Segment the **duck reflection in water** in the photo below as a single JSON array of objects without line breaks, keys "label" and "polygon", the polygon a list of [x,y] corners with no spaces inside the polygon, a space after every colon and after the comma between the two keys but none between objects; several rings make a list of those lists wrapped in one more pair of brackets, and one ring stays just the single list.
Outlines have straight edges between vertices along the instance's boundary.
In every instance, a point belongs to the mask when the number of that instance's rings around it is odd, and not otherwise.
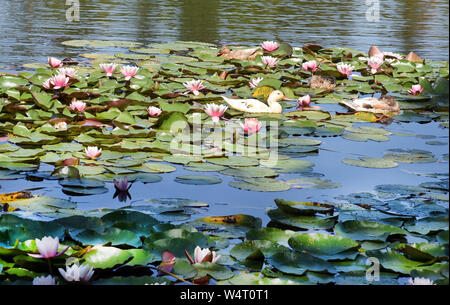
[{"label": "duck reflection in water", "polygon": [[126,202],[128,198],[129,199],[131,200],[132,198],[129,192],[130,187],[131,188],[132,184],[131,182],[129,186],[127,177],[124,177],[118,180],[115,179],[113,180],[116,191],[114,194],[113,199],[118,198],[120,202]]}]

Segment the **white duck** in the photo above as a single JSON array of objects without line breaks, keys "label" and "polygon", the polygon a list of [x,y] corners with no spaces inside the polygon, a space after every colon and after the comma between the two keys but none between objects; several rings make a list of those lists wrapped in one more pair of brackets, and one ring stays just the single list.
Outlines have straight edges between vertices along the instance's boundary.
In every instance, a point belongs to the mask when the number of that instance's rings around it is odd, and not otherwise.
[{"label": "white duck", "polygon": [[282,113],[282,107],[278,102],[281,100],[286,100],[290,101],[291,99],[287,98],[280,90],[274,90],[269,96],[267,101],[268,105],[256,99],[231,99],[225,96],[221,96],[231,107],[237,110],[248,113]]}]

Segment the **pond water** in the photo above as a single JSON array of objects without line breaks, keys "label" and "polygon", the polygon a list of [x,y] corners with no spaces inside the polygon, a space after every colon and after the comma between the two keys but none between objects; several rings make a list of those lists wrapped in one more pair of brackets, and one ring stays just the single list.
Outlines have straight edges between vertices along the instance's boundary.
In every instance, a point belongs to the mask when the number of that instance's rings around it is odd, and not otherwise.
[{"label": "pond water", "polygon": [[2,33],[0,40],[0,66],[20,65],[24,63],[45,61],[48,55],[63,57],[77,55],[76,51],[60,44],[63,40],[74,39],[91,39],[126,40],[147,43],[156,43],[174,41],[205,41],[220,44],[257,44],[265,40],[285,41],[295,46],[300,46],[307,43],[316,43],[327,47],[338,46],[367,51],[372,44],[388,51],[406,53],[413,50],[421,57],[436,60],[447,60],[449,31],[448,20],[449,2],[444,0],[426,1],[393,0],[379,1],[379,21],[366,21],[366,13],[373,5],[366,5],[366,1],[306,1],[272,0],[267,1],[233,0],[228,1],[190,0],[135,0],[125,1],[117,0],[81,1],[79,22],[67,22],[65,1],[53,0],[20,0],[16,1],[0,0],[0,26]]}]

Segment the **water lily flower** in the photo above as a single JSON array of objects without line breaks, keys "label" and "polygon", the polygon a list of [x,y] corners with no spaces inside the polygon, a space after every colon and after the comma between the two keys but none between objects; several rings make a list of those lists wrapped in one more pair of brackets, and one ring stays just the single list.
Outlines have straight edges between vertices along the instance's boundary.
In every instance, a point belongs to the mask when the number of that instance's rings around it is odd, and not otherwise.
[{"label": "water lily flower", "polygon": [[420,84],[416,84],[418,85],[413,85],[411,89],[407,92],[413,95],[417,95],[421,93],[424,89]]},{"label": "water lily flower", "polygon": [[113,180],[115,188],[119,191],[122,192],[127,192],[131,186],[132,185],[131,183],[129,187],[128,185],[128,181],[127,177],[123,177],[117,181],[116,179]]},{"label": "water lily flower", "polygon": [[131,66],[123,66],[121,70],[119,71],[125,76],[125,80],[127,80],[127,81],[134,77],[135,78],[140,78],[135,76],[138,72],[140,68],[139,67]]},{"label": "water lily flower", "polygon": [[97,159],[102,153],[102,149],[95,146],[94,147],[90,146],[86,148],[85,149],[85,153],[88,158],[93,159]]},{"label": "water lily flower", "polygon": [[61,122],[59,122],[54,125],[55,130],[56,129],[60,129],[63,130],[67,129],[67,123],[63,121]]},{"label": "water lily flower", "polygon": [[85,111],[86,107],[86,103],[79,101],[74,98],[69,106],[69,107],[72,111],[76,111],[80,113]]},{"label": "water lily flower", "polygon": [[297,102],[298,103],[300,108],[308,107],[310,105],[311,99],[310,95],[305,95],[307,96],[304,96],[298,99]]},{"label": "water lily flower", "polygon": [[58,269],[60,273],[65,280],[69,282],[81,282],[79,281],[87,282],[91,279],[94,273],[93,267],[90,266],[86,264],[80,265],[76,263],[71,266],[70,267],[66,265],[66,270],[65,270],[61,268]]},{"label": "water lily flower", "polygon": [[250,134],[255,133],[256,133],[262,128],[263,124],[263,123],[258,121],[258,119],[254,118],[246,118],[244,122],[244,124],[240,123],[241,127],[243,128],[245,132]]},{"label": "water lily flower", "polygon": [[53,85],[53,89],[59,89],[67,86],[70,80],[70,78],[65,75],[60,73],[61,74],[59,74],[55,76],[50,79],[50,83]]},{"label": "water lily flower", "polygon": [[116,69],[118,65],[114,63],[110,63],[108,64],[101,64],[99,65],[102,70],[107,74],[105,75],[109,77],[112,76],[114,72],[115,74],[115,69]]},{"label": "water lily flower", "polygon": [[392,57],[399,60],[404,58],[403,56],[397,53],[389,52],[384,52],[384,56]]},{"label": "water lily flower", "polygon": [[314,60],[310,60],[312,61],[308,61],[302,64],[302,70],[307,71],[316,72],[318,68],[318,65],[316,61]]},{"label": "water lily flower", "polygon": [[205,89],[205,87],[202,80],[192,80],[190,81],[182,84],[189,90],[183,94],[189,94],[187,93],[191,92],[195,95],[198,96],[201,90]]},{"label": "water lily flower", "polygon": [[63,65],[62,61],[54,57],[48,57],[48,61],[49,65],[53,68],[59,68],[63,66]]},{"label": "water lily flower", "polygon": [[148,114],[152,117],[158,117],[162,112],[163,111],[159,108],[153,106],[149,106],[147,110]]},{"label": "water lily flower", "polygon": [[279,48],[279,46],[277,42],[273,41],[264,41],[261,45],[262,49],[270,52],[275,50]]},{"label": "water lily flower", "polygon": [[229,107],[224,105],[210,104],[206,104],[204,109],[205,113],[211,117],[213,122],[215,123],[219,122],[221,116],[225,113],[228,108]]},{"label": "water lily flower", "polygon": [[262,56],[261,59],[264,65],[265,64],[267,66],[273,67],[277,65],[278,61],[278,59],[274,57],[270,56]]},{"label": "water lily flower", "polygon": [[63,74],[68,77],[71,78],[72,78],[76,75],[77,71],[76,69],[72,68],[62,68],[58,70],[59,75],[60,74]]},{"label": "water lily flower", "polygon": [[39,250],[39,254],[27,254],[30,256],[36,258],[45,258],[47,259],[55,257],[61,255],[65,252],[66,252],[69,247],[70,246],[66,247],[63,251],[58,252],[59,244],[59,239],[58,237],[54,238],[48,236],[41,239],[35,239],[36,246]]},{"label": "water lily flower", "polygon": [[33,279],[33,285],[57,285],[56,282],[55,278],[54,278],[50,275],[46,276],[48,277],[40,276],[42,277],[37,277]]},{"label": "water lily flower", "polygon": [[348,76],[350,76],[352,71],[353,71],[354,67],[353,65],[341,63],[337,65],[337,70],[342,74]]},{"label": "water lily flower", "polygon": [[50,89],[52,88],[51,79],[50,79],[46,80],[46,81],[42,83],[42,86],[46,89]]},{"label": "water lily flower", "polygon": [[411,285],[436,285],[432,280],[425,278],[410,278],[408,282],[410,286]]},{"label": "water lily flower", "polygon": [[382,65],[384,61],[381,57],[377,56],[373,56],[368,59],[368,65],[369,65],[371,69],[371,73],[373,74],[377,73],[377,72]]},{"label": "water lily flower", "polygon": [[255,79],[252,79],[249,83],[250,88],[252,89],[256,88],[259,84],[264,78],[260,77],[259,77]]},{"label": "water lily flower", "polygon": [[194,251],[194,262],[197,263],[209,262],[213,263],[217,263],[218,261],[221,257],[221,255],[216,255],[216,251],[210,251],[208,248],[202,249],[198,246],[197,246]]},{"label": "water lily flower", "polygon": [[172,253],[169,251],[166,250],[161,253],[161,255],[162,261],[158,268],[162,271],[159,272],[160,275],[164,273],[165,272],[171,272],[176,261],[176,256]]}]

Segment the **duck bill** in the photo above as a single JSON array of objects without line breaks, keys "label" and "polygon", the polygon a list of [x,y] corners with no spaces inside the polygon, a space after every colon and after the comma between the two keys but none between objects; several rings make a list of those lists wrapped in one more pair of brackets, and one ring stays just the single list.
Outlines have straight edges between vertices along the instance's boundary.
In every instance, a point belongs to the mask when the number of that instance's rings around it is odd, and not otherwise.
[{"label": "duck bill", "polygon": [[290,101],[293,99],[288,98],[285,96],[283,96],[282,100],[286,101]]}]

